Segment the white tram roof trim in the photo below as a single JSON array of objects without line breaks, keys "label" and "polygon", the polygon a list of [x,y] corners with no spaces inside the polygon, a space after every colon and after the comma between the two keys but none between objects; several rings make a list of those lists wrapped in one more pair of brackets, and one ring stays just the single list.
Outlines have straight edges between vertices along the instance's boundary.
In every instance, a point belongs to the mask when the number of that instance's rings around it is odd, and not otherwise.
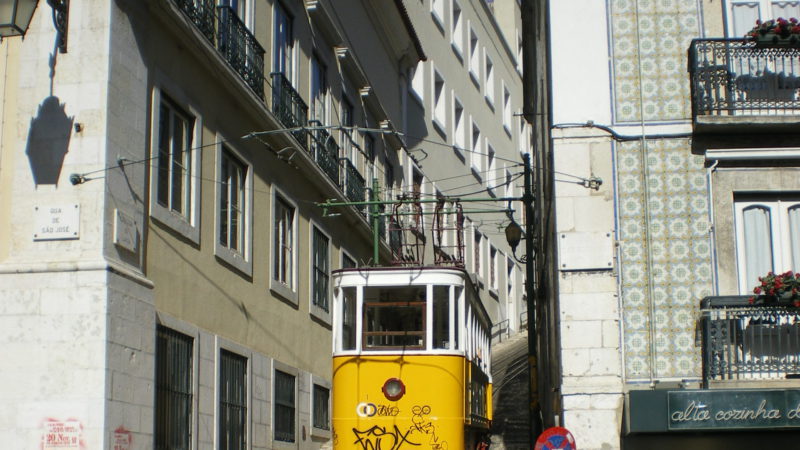
[{"label": "white tram roof trim", "polygon": [[336,287],[343,286],[376,285],[385,286],[398,286],[434,284],[457,285],[468,283],[469,278],[466,272],[457,269],[437,268],[368,268],[346,269],[337,270],[332,273]]}]

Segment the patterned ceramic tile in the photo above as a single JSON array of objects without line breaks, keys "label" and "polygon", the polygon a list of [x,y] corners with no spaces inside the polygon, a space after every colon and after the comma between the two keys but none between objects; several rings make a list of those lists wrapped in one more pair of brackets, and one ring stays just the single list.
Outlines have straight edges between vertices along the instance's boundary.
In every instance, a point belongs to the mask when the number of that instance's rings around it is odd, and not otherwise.
[{"label": "patterned ceramic tile", "polygon": [[[649,140],[645,151],[640,142],[627,142],[616,145],[618,179],[620,247],[620,273],[622,286],[623,324],[626,374],[629,381],[646,380],[650,374],[650,362],[654,361],[654,376],[661,378],[688,378],[700,376],[699,350],[695,346],[695,321],[700,299],[710,293],[710,251],[708,231],[708,212],[703,161],[691,154],[689,140]],[[651,360],[650,320],[653,324],[655,354]]]},{"label": "patterned ceramic tile", "polygon": [[691,112],[688,77],[685,72],[686,53],[692,38],[699,36],[699,13],[696,0],[612,0],[610,21],[614,69],[615,121],[619,123],[641,121],[667,121],[689,119]]}]

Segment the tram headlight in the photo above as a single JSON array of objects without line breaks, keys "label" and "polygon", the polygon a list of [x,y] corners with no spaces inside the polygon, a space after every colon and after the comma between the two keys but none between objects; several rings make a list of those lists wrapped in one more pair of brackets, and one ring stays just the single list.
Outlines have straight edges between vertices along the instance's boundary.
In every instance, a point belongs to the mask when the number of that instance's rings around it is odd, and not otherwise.
[{"label": "tram headlight", "polygon": [[386,398],[391,401],[396,401],[403,397],[405,393],[405,386],[401,380],[397,378],[390,378],[383,384],[382,391]]}]

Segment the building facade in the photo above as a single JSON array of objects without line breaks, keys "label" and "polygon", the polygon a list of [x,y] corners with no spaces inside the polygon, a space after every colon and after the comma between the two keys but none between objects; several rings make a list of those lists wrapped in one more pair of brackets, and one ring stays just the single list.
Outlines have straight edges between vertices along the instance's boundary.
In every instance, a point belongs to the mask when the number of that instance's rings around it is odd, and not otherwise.
[{"label": "building facade", "polygon": [[[550,2],[553,113],[552,117],[556,231],[550,238],[558,242],[551,270],[559,281],[552,292],[557,301],[559,351],[557,388],[562,396],[556,419],[573,432],[580,448],[738,448],[796,442],[797,351],[794,332],[796,312],[791,306],[747,302],[762,275],[798,269],[794,259],[797,153],[794,141],[798,92],[792,81],[797,74],[797,48],[760,45],[743,37],[760,20],[798,15],[797,5],[789,2],[739,2],[622,0],[602,2]],[[565,32],[556,24],[579,23],[581,32]]]},{"label": "building facade", "polygon": [[[452,225],[444,238],[427,238],[426,261],[468,243],[461,260],[482,285],[481,295],[500,334],[520,328],[522,275],[500,231],[507,205],[497,198],[516,196],[519,154],[526,149],[528,130],[516,115],[522,91],[517,35],[502,33],[494,10],[484,2],[370,2],[241,0],[152,0],[133,2],[72,0],[65,34],[56,35],[48,3],[40,2],[25,37],[3,39],[0,177],[0,338],[1,379],[0,438],[10,448],[321,448],[337,439],[330,425],[331,351],[330,270],[394,260],[389,218],[371,223],[361,204],[324,209],[319,203],[459,196],[484,196],[486,201],[466,213],[469,226],[463,234]],[[510,4],[515,18],[502,28],[519,25],[519,9]],[[63,53],[58,47],[58,37],[67,37]]]}]

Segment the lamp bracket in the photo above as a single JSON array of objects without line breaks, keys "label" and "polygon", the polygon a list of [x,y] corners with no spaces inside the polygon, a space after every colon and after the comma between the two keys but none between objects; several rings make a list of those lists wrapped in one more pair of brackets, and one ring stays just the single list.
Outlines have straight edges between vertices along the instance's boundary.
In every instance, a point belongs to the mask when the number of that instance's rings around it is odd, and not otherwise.
[{"label": "lamp bracket", "polygon": [[67,53],[67,40],[68,18],[69,0],[47,0],[48,5],[53,9],[53,22],[57,32],[57,47],[60,53]]}]

